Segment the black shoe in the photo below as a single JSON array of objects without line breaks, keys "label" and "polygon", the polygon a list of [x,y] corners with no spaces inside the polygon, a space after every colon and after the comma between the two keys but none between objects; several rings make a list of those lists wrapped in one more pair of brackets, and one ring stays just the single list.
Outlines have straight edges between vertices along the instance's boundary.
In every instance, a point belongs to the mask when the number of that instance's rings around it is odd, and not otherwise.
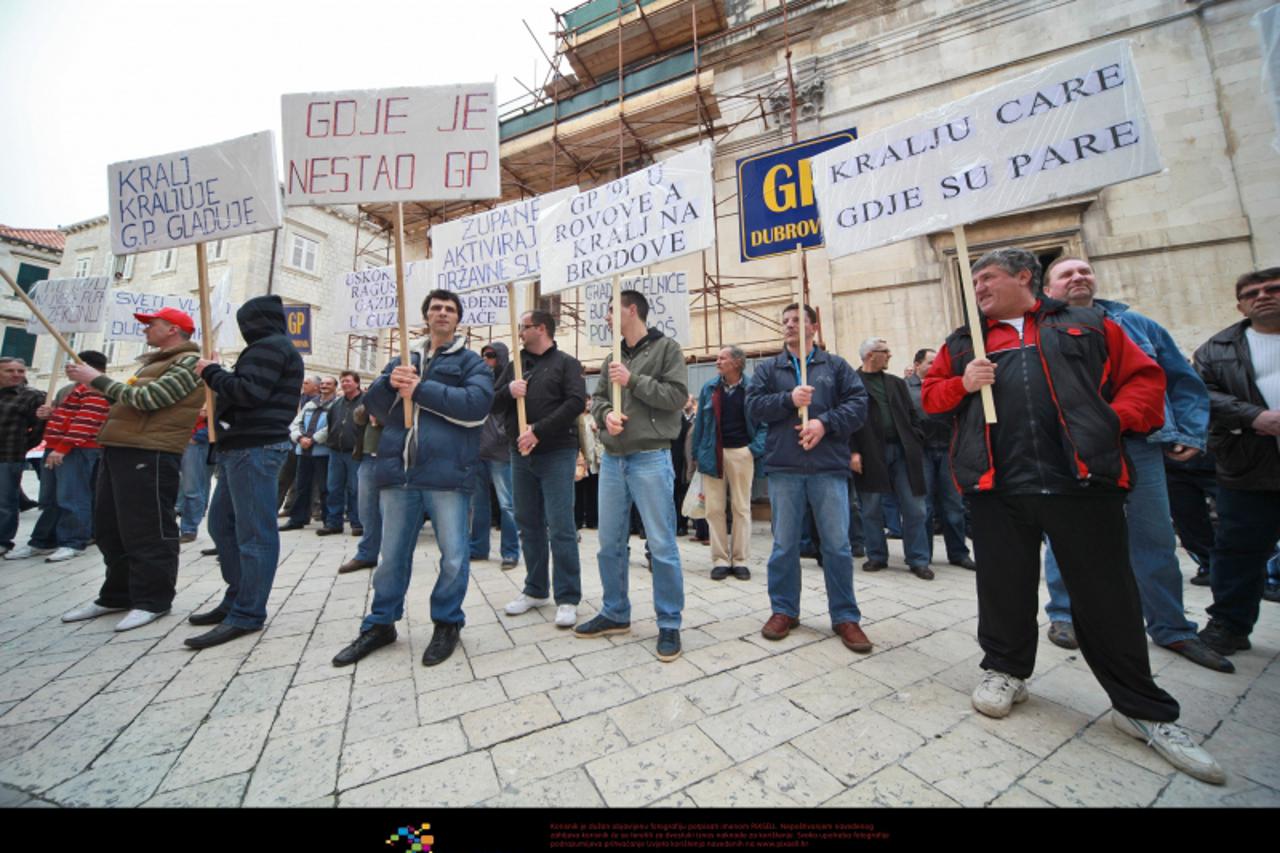
[{"label": "black shoe", "polygon": [[744,581],[749,580],[751,576],[749,568],[745,566],[731,566],[731,571],[735,578]]},{"label": "black shoe", "polygon": [[363,527],[355,526],[351,526],[351,535],[354,537],[359,537],[363,536],[364,532]]},{"label": "black shoe", "polygon": [[213,647],[258,631],[260,628],[243,628],[224,624],[220,624],[206,633],[185,639],[184,643],[187,647],[198,650]]},{"label": "black shoe", "polygon": [[922,580],[930,581],[935,578],[935,574],[929,565],[925,565],[908,567],[910,572]]},{"label": "black shoe", "polygon": [[204,556],[217,556],[218,551],[216,547],[211,547],[209,548],[201,549],[200,554]]},{"label": "black shoe", "polygon": [[198,626],[213,625],[221,623],[228,616],[228,611],[220,607],[216,607],[202,613],[192,613],[187,620],[190,624]]},{"label": "black shoe", "polygon": [[669,662],[679,658],[681,651],[680,633],[678,629],[660,629],[657,642],[657,658],[663,662]]},{"label": "black shoe", "polygon": [[717,581],[726,579],[731,572],[731,568],[727,566],[715,566],[711,571],[710,578]]},{"label": "black shoe", "polygon": [[1199,569],[1194,577],[1189,580],[1190,584],[1198,586],[1211,586],[1210,573],[1207,569]]},{"label": "black shoe", "polygon": [[283,532],[304,529],[307,525],[307,523],[303,522],[298,523],[290,522],[278,527],[279,531]]},{"label": "black shoe", "polygon": [[1267,582],[1264,587],[1263,599],[1272,602],[1280,602],[1280,583]]},{"label": "black shoe", "polygon": [[1075,635],[1073,622],[1065,621],[1051,621],[1047,636],[1051,643],[1063,649],[1074,650],[1079,648],[1077,639]]},{"label": "black shoe", "polygon": [[902,540],[902,533],[897,533],[889,532],[885,534],[887,539],[896,540]]},{"label": "black shoe", "polygon": [[355,663],[377,649],[394,642],[397,637],[395,626],[391,624],[377,624],[364,631],[350,644],[336,655],[332,660],[333,666],[338,667],[348,666]]},{"label": "black shoe", "polygon": [[1226,673],[1231,673],[1235,671],[1234,665],[1224,655],[1220,654],[1197,636],[1190,639],[1169,644],[1166,648],[1205,668]]},{"label": "black shoe", "polygon": [[864,546],[859,545],[852,548],[852,557],[857,558],[864,558],[866,555],[866,551]]},{"label": "black shoe", "polygon": [[955,566],[971,571],[976,571],[976,564],[969,556],[957,559],[949,560],[949,564]]},{"label": "black shoe", "polygon": [[460,628],[458,624],[437,622],[431,639],[423,655],[422,662],[424,666],[435,666],[447,660],[453,652],[458,642]]},{"label": "black shoe", "polygon": [[887,563],[869,560],[868,560],[862,564],[862,570],[866,572],[876,572],[887,568]]},{"label": "black shoe", "polygon": [[1237,651],[1251,649],[1251,644],[1247,636],[1234,633],[1221,621],[1211,619],[1210,623],[1199,632],[1199,638],[1213,650],[1223,655],[1230,655]]},{"label": "black shoe", "polygon": [[337,528],[323,527],[316,531],[316,535],[320,536],[341,535],[344,530],[340,527]]}]

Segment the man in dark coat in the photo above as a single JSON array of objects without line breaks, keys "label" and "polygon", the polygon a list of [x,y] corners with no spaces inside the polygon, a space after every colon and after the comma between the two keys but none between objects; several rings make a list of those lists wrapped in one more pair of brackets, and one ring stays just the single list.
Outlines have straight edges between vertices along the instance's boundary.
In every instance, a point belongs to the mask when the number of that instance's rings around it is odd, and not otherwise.
[{"label": "man in dark coat", "polygon": [[[471,505],[472,510],[470,556],[472,561],[489,559],[491,518],[490,483],[497,497],[500,516],[500,547],[501,567],[504,571],[516,568],[519,558],[519,538],[514,509],[511,459],[503,416],[492,412],[481,429],[480,455]],[[480,354],[493,373],[495,381],[506,371],[509,363],[509,348],[499,340],[484,346]]]},{"label": "man in dark coat", "polygon": [[935,574],[930,567],[930,536],[925,527],[927,490],[923,463],[922,428],[906,382],[886,370],[891,355],[887,342],[881,338],[870,338],[859,348],[862,365],[857,374],[868,391],[869,405],[866,422],[853,435],[850,443],[855,483],[861,502],[861,515],[867,556],[864,571],[877,571],[887,567],[888,553],[884,530],[883,495],[889,493],[895,496],[902,518],[903,545],[909,570],[922,580],[932,580]]}]

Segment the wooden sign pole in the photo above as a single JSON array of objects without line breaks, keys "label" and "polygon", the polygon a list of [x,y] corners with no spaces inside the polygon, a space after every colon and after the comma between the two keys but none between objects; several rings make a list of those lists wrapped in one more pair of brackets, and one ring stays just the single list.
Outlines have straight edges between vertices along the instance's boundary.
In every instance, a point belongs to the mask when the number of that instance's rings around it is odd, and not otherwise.
[{"label": "wooden sign pole", "polygon": [[[966,312],[975,358],[984,360],[986,356],[983,321],[979,312],[973,283],[966,236],[963,224],[953,227],[953,232],[961,275]],[[985,386],[979,389],[986,423],[991,424],[997,423],[993,394],[990,386]]]},{"label": "wooden sign pole", "polygon": [[[516,303],[517,288],[521,285],[511,281],[507,286],[512,342],[511,355],[515,381],[523,381],[523,371],[522,360],[520,356],[520,339],[519,316]],[[523,397],[516,399],[519,435],[523,435],[527,427],[527,420],[525,400]]]},{"label": "wooden sign pole", "polygon": [[50,374],[48,388],[46,396],[46,404],[51,405],[57,387],[60,376],[63,371],[65,363],[65,354],[59,349],[55,354],[55,359],[53,367]]},{"label": "wooden sign pole", "polygon": [[[799,343],[798,347],[800,370],[800,385],[807,385],[807,362],[806,329],[808,324],[805,299],[803,268],[803,246],[797,243],[794,257],[798,260],[797,284],[799,312]],[[808,415],[808,406],[802,406],[799,410],[802,428],[807,427]]]},{"label": "wooden sign pole", "polygon": [[[212,360],[214,330],[211,315],[206,246],[204,242],[195,244],[198,269],[199,303],[202,332],[201,348],[203,359]],[[214,392],[206,385],[206,404],[208,435],[210,444],[216,443],[215,415],[216,407]]]},{"label": "wooden sign pole", "polygon": [[[621,315],[623,308],[621,300],[621,276],[616,274],[613,278],[613,309],[612,313],[613,337],[613,362],[620,364],[622,359],[622,348]],[[617,414],[622,415],[622,386],[618,383],[613,383],[612,392],[612,403],[613,409]]]},{"label": "wooden sign pole", "polygon": [[[411,366],[406,305],[405,278],[403,255],[403,208],[402,203],[397,202],[394,235],[394,251],[396,275],[396,285],[398,312],[398,324],[400,339],[400,364],[406,366]],[[405,427],[409,430],[413,425],[413,401],[402,397],[403,403]]]},{"label": "wooden sign pole", "polygon": [[14,280],[7,271],[0,269],[0,274],[36,318],[51,334],[63,352],[77,363],[81,361],[75,351],[57,329],[52,325],[26,293]]}]

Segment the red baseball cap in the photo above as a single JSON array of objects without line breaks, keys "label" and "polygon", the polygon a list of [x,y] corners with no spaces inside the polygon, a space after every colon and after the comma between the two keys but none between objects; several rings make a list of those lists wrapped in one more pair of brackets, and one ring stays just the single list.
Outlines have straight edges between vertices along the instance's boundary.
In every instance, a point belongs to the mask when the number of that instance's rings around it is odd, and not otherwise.
[{"label": "red baseball cap", "polygon": [[157,319],[165,320],[189,334],[194,333],[195,326],[193,319],[186,313],[173,307],[164,307],[153,313],[134,313],[135,319],[146,325]]}]

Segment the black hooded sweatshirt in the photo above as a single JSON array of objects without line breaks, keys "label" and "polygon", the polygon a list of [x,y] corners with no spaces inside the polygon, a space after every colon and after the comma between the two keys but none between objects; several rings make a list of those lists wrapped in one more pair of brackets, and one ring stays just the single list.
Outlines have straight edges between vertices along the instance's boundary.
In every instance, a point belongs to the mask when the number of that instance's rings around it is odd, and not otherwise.
[{"label": "black hooded sweatshirt", "polygon": [[304,375],[303,361],[288,336],[282,301],[278,296],[263,296],[250,299],[237,311],[236,320],[246,344],[231,372],[216,364],[207,367],[200,376],[216,395],[216,445],[223,449],[240,449],[289,442],[289,426],[295,415]]},{"label": "black hooded sweatshirt", "polygon": [[[494,462],[510,462],[509,444],[506,436],[503,419],[499,414],[491,413],[486,419],[482,429],[480,451],[481,460]],[[494,350],[497,355],[496,363],[493,369],[495,385],[509,363],[509,350],[506,344],[498,340],[485,346]]]}]

